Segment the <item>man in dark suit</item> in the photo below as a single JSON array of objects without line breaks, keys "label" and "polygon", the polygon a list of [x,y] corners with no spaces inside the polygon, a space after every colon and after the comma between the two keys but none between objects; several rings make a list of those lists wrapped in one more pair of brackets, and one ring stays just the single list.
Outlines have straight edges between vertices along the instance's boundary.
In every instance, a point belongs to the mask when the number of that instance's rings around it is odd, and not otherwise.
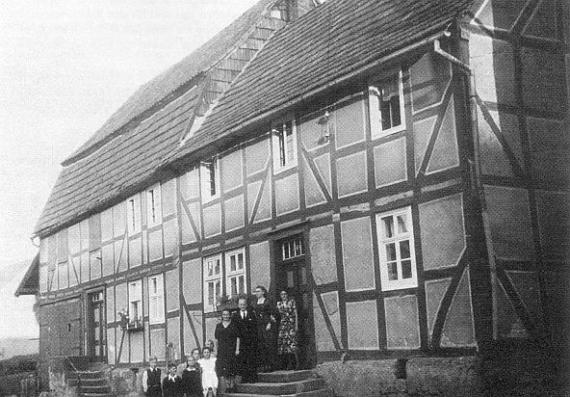
[{"label": "man in dark suit", "polygon": [[256,315],[253,310],[247,303],[247,298],[241,297],[238,302],[239,311],[234,314],[234,320],[237,325],[240,338],[238,361],[238,374],[241,378],[241,383],[254,383],[257,379],[257,348],[258,348]]}]

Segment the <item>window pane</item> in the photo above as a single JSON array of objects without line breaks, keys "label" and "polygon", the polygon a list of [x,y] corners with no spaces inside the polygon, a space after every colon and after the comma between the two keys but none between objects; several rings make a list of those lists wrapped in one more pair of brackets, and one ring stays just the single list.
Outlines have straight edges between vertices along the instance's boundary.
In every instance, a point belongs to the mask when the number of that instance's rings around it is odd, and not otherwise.
[{"label": "window pane", "polygon": [[395,243],[389,243],[391,244],[386,244],[386,261],[395,261],[397,258],[396,252],[396,248]]},{"label": "window pane", "polygon": [[391,106],[389,101],[385,101],[381,100],[380,105],[382,128],[383,130],[387,130],[391,128],[392,127],[391,112]]},{"label": "window pane", "polygon": [[213,263],[212,261],[208,261],[207,263],[208,271],[208,276],[212,276],[213,274]]},{"label": "window pane", "polygon": [[402,276],[405,280],[406,279],[412,278],[412,274],[411,261],[409,260],[404,260],[406,261],[402,261]]},{"label": "window pane", "polygon": [[295,148],[293,136],[292,122],[290,121],[286,123],[285,124],[284,128],[285,128],[284,134],[286,135],[286,164],[289,164],[294,158]]},{"label": "window pane", "polygon": [[231,255],[230,258],[230,271],[236,271],[236,257],[235,255]]},{"label": "window pane", "polygon": [[301,282],[302,285],[308,284],[307,283],[306,269],[303,267],[302,267],[299,269],[299,274]]},{"label": "window pane", "polygon": [[213,282],[209,282],[208,285],[208,305],[212,306],[214,303],[214,295],[215,293],[214,288],[214,284]]},{"label": "window pane", "polygon": [[400,106],[400,102],[399,95],[397,95],[392,97],[390,101],[391,111],[392,127],[401,125]]},{"label": "window pane", "polygon": [[238,293],[244,293],[245,291],[244,278],[243,276],[239,276],[238,281]]},{"label": "window pane", "polygon": [[401,259],[405,259],[410,258],[410,251],[409,240],[405,240],[400,242],[400,257]]},{"label": "window pane", "polygon": [[216,298],[221,296],[221,285],[219,281],[218,280],[215,284],[215,288],[216,294],[215,296]]},{"label": "window pane", "polygon": [[384,238],[392,238],[394,234],[394,227],[392,215],[388,217],[382,218],[382,221],[384,225]]},{"label": "window pane", "polygon": [[398,233],[401,234],[406,233],[408,232],[407,221],[407,216],[405,215],[398,215],[397,217],[398,229]]},{"label": "window pane", "polygon": [[215,261],[215,267],[214,272],[216,275],[220,274],[220,261],[221,260],[217,259]]},{"label": "window pane", "polygon": [[237,281],[235,277],[234,277],[230,279],[231,289],[231,295],[237,295],[238,291],[237,286]]},{"label": "window pane", "polygon": [[388,275],[388,279],[391,281],[396,280],[398,279],[397,270],[397,264],[396,262],[392,262],[387,264]]},{"label": "window pane", "polygon": [[240,253],[238,255],[238,269],[243,269],[244,264],[243,255],[244,254]]}]

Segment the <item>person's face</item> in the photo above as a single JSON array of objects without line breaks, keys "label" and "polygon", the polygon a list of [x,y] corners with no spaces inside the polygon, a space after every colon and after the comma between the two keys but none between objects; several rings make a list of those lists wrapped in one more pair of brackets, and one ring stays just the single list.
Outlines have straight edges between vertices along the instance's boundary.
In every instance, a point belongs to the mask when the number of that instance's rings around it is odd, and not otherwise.
[{"label": "person's face", "polygon": [[256,288],[255,290],[255,294],[257,298],[262,298],[264,295],[264,293],[262,289],[260,288]]},{"label": "person's face", "polygon": [[203,354],[203,355],[205,359],[209,359],[211,354],[210,350],[208,349],[204,349]]},{"label": "person's face", "polygon": [[239,299],[238,304],[239,309],[242,310],[246,310],[247,304],[245,299]]},{"label": "person's face", "polygon": [[169,373],[171,376],[175,376],[176,374],[176,369],[177,371],[176,365],[175,367],[174,365],[169,367]]},{"label": "person's face", "polygon": [[280,296],[282,300],[282,301],[286,301],[288,298],[288,293],[285,291],[281,291]]},{"label": "person's face", "polygon": [[192,353],[192,357],[196,362],[200,357],[200,352],[198,350],[194,350]]},{"label": "person's face", "polygon": [[224,310],[222,313],[222,320],[225,321],[229,321],[230,319],[230,312],[228,310]]},{"label": "person's face", "polygon": [[157,364],[157,360],[153,359],[150,360],[150,365],[152,368],[156,368]]},{"label": "person's face", "polygon": [[194,366],[195,364],[195,360],[193,356],[188,356],[187,359],[187,365],[190,366]]}]

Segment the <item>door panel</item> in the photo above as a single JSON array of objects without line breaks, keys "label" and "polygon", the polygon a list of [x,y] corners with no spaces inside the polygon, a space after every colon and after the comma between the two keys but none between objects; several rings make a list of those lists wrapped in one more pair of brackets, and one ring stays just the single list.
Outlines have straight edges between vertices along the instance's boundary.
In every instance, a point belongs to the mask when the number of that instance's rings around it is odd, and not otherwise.
[{"label": "door panel", "polygon": [[105,312],[106,314],[104,295],[103,291],[99,291],[88,294],[88,315],[87,313],[88,347],[87,352],[89,356],[97,358],[98,360],[105,361],[107,349],[106,343]]}]

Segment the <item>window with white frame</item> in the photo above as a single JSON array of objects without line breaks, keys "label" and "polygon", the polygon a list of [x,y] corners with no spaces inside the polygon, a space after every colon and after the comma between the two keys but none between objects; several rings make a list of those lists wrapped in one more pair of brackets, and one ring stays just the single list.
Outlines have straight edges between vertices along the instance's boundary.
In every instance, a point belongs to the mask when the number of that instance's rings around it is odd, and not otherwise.
[{"label": "window with white frame", "polygon": [[161,223],[162,219],[161,208],[161,203],[160,186],[156,185],[146,191],[147,203],[147,225],[150,226],[156,225]]},{"label": "window with white frame", "polygon": [[404,100],[403,95],[402,72],[400,71],[387,76],[389,77],[379,80],[370,85],[369,89],[370,107],[370,114],[372,133],[373,137],[383,136],[403,130],[405,128],[404,117]]},{"label": "window with white frame", "polygon": [[140,231],[141,227],[141,221],[140,200],[138,194],[127,200],[126,205],[127,203],[127,219],[128,229],[129,233],[136,233]]},{"label": "window with white frame", "polygon": [[417,287],[417,280],[411,208],[408,207],[387,213],[378,214],[376,218],[378,233],[378,240],[380,271],[383,290],[392,290]]},{"label": "window with white frame", "polygon": [[297,160],[296,139],[296,128],[292,119],[289,119],[273,124],[272,133],[273,156],[274,166],[274,170],[277,171],[287,168],[296,164]]},{"label": "window with white frame", "polygon": [[132,322],[137,320],[142,321],[143,316],[142,301],[142,280],[133,281],[128,283],[129,308],[128,312],[129,316],[129,321]]},{"label": "window with white frame", "polygon": [[219,298],[222,296],[222,259],[221,255],[214,255],[204,259],[204,311],[215,311],[217,307]]},{"label": "window with white frame", "polygon": [[219,183],[218,160],[217,156],[210,159],[201,163],[201,173],[202,195],[204,201],[208,201],[217,198],[219,195]]},{"label": "window with white frame", "polygon": [[226,287],[226,294],[231,297],[235,297],[241,294],[245,294],[247,290],[245,276],[245,258],[244,249],[243,248],[225,253]]},{"label": "window with white frame", "polygon": [[149,308],[149,324],[164,323],[164,293],[163,274],[148,277],[148,286]]},{"label": "window with white frame", "polygon": [[284,260],[290,259],[304,255],[304,245],[302,236],[298,236],[293,238],[288,239],[281,242],[282,258]]}]

